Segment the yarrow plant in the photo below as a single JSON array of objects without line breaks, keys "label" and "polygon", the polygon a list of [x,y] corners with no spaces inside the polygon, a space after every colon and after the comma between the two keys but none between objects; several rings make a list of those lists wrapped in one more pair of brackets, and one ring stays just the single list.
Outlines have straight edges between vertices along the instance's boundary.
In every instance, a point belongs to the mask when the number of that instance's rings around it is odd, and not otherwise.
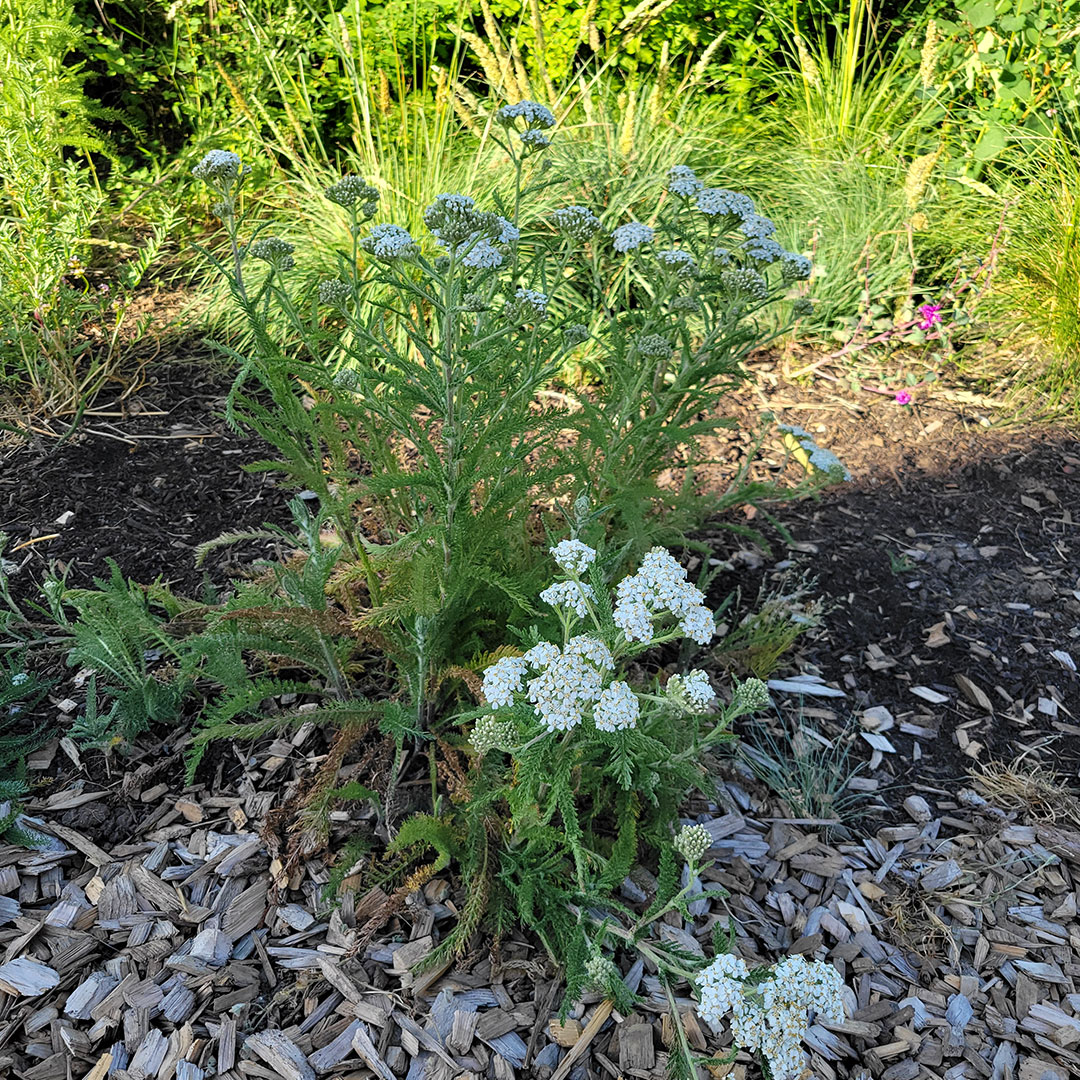
[{"label": "yarrow plant", "polygon": [[735,1044],[760,1055],[770,1080],[796,1080],[804,1074],[804,1057],[800,1043],[809,1026],[808,1014],[813,1013],[833,1022],[842,1022],[845,1017],[841,977],[834,966],[820,961],[808,961],[801,955],[790,956],[771,967],[750,969],[743,959],[731,954],[718,957],[695,977],[699,999],[699,1016],[717,1029],[727,1018]]},{"label": "yarrow plant", "polygon": [[[541,595],[561,633],[543,638],[535,627],[519,632],[519,647],[506,646],[482,671],[483,706],[460,717],[474,761],[464,811],[463,844],[470,891],[487,897],[496,926],[507,919],[534,929],[554,956],[568,965],[568,1000],[588,984],[626,997],[601,946],[613,933],[629,944],[646,934],[657,912],[635,926],[599,931],[592,920],[597,908],[614,912],[614,893],[636,860],[661,855],[666,882],[656,912],[684,904],[687,889],[668,887],[678,851],[695,870],[711,841],[705,827],[674,828],[678,807],[691,789],[710,790],[707,756],[730,737],[733,720],[768,703],[766,688],[754,680],[735,688],[730,704],[722,704],[705,670],[693,669],[643,683],[631,673],[640,671],[643,655],[667,643],[707,646],[715,634],[714,618],[702,592],[668,551],[656,547],[612,588],[608,580],[617,562],[575,536],[553,545],[549,551],[560,573]],[[446,943],[447,951],[464,944],[459,939]]]}]

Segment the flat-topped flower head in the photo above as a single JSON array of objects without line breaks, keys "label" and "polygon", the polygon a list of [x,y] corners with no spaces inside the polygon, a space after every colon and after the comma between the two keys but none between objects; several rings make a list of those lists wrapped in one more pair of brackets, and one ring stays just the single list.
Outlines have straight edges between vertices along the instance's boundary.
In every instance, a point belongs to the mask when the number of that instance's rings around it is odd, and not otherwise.
[{"label": "flat-topped flower head", "polygon": [[685,165],[675,165],[668,172],[668,192],[683,198],[690,198],[696,195],[704,186],[690,167]]},{"label": "flat-topped flower head", "polygon": [[737,686],[734,695],[734,701],[740,712],[753,712],[767,707],[772,703],[767,685],[763,680],[755,678],[749,678]]},{"label": "flat-topped flower head", "polygon": [[520,231],[514,224],[504,217],[496,215],[495,225],[498,231],[497,242],[502,245],[509,246],[517,242],[520,238]]},{"label": "flat-topped flower head", "polygon": [[553,211],[551,218],[556,229],[574,241],[583,243],[595,235],[601,229],[601,223],[599,219],[589,208],[578,205],[571,205]]},{"label": "flat-topped flower head", "polygon": [[424,223],[440,243],[452,250],[462,244],[471,242],[483,235],[493,234],[500,219],[497,215],[477,210],[473,199],[469,196],[451,193],[440,194],[424,211]]},{"label": "flat-topped flower head", "polygon": [[748,268],[730,268],[723,271],[720,276],[720,281],[724,291],[734,299],[756,301],[761,301],[768,298],[769,291],[768,284],[764,277],[755,270]]},{"label": "flat-topped flower head", "polygon": [[743,213],[739,229],[747,239],[763,239],[771,237],[776,232],[776,225],[772,220],[755,212]]},{"label": "flat-topped flower head", "polygon": [[251,256],[261,261],[266,262],[275,268],[282,271],[292,269],[296,263],[293,254],[295,248],[293,244],[274,236],[268,236],[257,240],[252,243],[249,250]]},{"label": "flat-topped flower head", "polygon": [[798,253],[784,252],[780,259],[782,275],[786,281],[806,280],[810,277],[812,270],[812,264],[809,258]]},{"label": "flat-topped flower head", "polygon": [[524,657],[503,657],[485,669],[482,681],[482,689],[486,700],[491,707],[496,709],[513,704],[514,694],[523,691],[523,678],[529,665]]},{"label": "flat-topped flower head", "polygon": [[588,613],[590,602],[595,602],[595,595],[590,585],[586,583],[574,581],[563,581],[554,583],[540,593],[539,598],[543,601],[553,606],[573,611],[580,618],[584,618]]},{"label": "flat-topped flower head", "polygon": [[704,606],[704,594],[686,580],[686,572],[672,556],[662,548],[656,547],[646,554],[638,571],[620,581],[616,589],[616,602],[613,612],[614,622],[627,640],[648,641],[653,637],[653,621],[656,616],[666,613],[675,616],[684,634],[700,644],[708,644],[715,632],[715,621],[711,611]]},{"label": "flat-topped flower head", "polygon": [[518,287],[515,293],[514,299],[508,302],[506,314],[519,320],[532,322],[544,319],[547,315],[547,306],[549,298],[545,293],[522,287]]},{"label": "flat-topped flower head", "polygon": [[743,246],[743,250],[747,256],[758,262],[769,265],[781,260],[784,256],[789,254],[778,241],[770,237],[761,238],[748,240]]},{"label": "flat-topped flower head", "polygon": [[534,101],[525,100],[509,105],[505,105],[498,110],[496,117],[499,123],[507,128],[513,126],[518,119],[523,119],[528,128],[550,129],[556,125],[556,118],[550,109],[543,105]]},{"label": "flat-topped flower head", "polygon": [[657,261],[676,272],[681,277],[692,277],[697,271],[697,262],[691,253],[682,249],[668,249],[656,253]]},{"label": "flat-topped flower head", "polygon": [[380,224],[372,227],[360,241],[360,247],[368,253],[382,260],[404,259],[415,255],[417,249],[416,244],[410,233],[403,227],[393,224]]},{"label": "flat-topped flower head", "polygon": [[640,704],[637,697],[626,682],[618,681],[612,683],[603,690],[593,710],[594,722],[599,731],[612,732],[635,728],[640,714]]},{"label": "flat-topped flower head", "polygon": [[637,338],[636,345],[639,354],[651,358],[662,358],[671,356],[673,348],[671,342],[660,334],[647,334]]},{"label": "flat-topped flower head", "polygon": [[496,269],[504,263],[504,256],[492,242],[485,238],[479,238],[462,257],[461,261],[462,265],[472,269]]},{"label": "flat-topped flower head", "polygon": [[224,181],[231,182],[250,171],[250,166],[242,166],[241,159],[236,153],[220,149],[215,149],[208,152],[192,169],[192,175],[216,187]]},{"label": "flat-topped flower head", "polygon": [[654,239],[654,229],[640,222],[630,222],[616,228],[612,233],[613,246],[618,253],[625,253],[638,248]]},{"label": "flat-topped flower head", "polygon": [[579,576],[587,571],[589,567],[595,560],[597,551],[577,539],[566,539],[559,542],[548,550],[559,567],[566,573],[570,575]]},{"label": "flat-topped flower head", "polygon": [[701,212],[711,217],[721,216],[738,217],[755,212],[755,206],[750,196],[720,188],[703,188],[696,194],[696,205]]},{"label": "flat-topped flower head", "polygon": [[519,133],[519,138],[526,148],[536,150],[545,148],[551,144],[551,137],[544,132],[536,129],[529,129]]},{"label": "flat-topped flower head", "polygon": [[610,652],[602,642],[585,636],[572,638],[564,650],[555,650],[538,675],[527,683],[527,697],[534,707],[534,711],[549,731],[567,731],[579,725],[583,718],[585,708],[600,698],[605,670],[611,670],[614,665]]},{"label": "flat-topped flower head", "polygon": [[508,720],[502,720],[494,715],[486,715],[477,719],[469,740],[473,747],[481,757],[492,750],[504,750],[513,744],[516,733],[512,722]]},{"label": "flat-topped flower head", "polygon": [[704,671],[696,669],[684,675],[674,675],[670,677],[665,688],[666,694],[675,704],[691,713],[700,714],[707,712],[716,700],[716,694],[709,682],[708,675]]},{"label": "flat-topped flower head", "polygon": [[352,287],[347,283],[338,279],[327,279],[319,283],[318,288],[319,301],[322,305],[344,310],[348,302],[352,297]]},{"label": "flat-topped flower head", "polygon": [[563,326],[563,337],[566,344],[570,346],[581,344],[589,339],[591,335],[587,325],[580,323],[571,323]]},{"label": "flat-topped flower head", "polygon": [[361,177],[354,175],[344,175],[326,189],[326,195],[329,200],[349,210],[356,210],[361,216],[368,217],[373,216],[377,208],[380,193]]}]

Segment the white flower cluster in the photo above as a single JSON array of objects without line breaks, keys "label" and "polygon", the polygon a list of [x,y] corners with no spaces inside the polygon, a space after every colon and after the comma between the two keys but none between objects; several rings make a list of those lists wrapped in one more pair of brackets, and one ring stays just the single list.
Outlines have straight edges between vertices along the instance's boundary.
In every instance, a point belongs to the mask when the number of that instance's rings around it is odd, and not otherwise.
[{"label": "white flower cluster", "polygon": [[503,657],[485,669],[482,681],[482,690],[487,703],[496,709],[513,704],[514,693],[523,690],[523,677],[528,667],[526,659],[522,657]]},{"label": "white flower cluster", "polygon": [[812,264],[810,259],[804,255],[785,251],[781,257],[781,269],[785,280],[805,280],[809,278],[812,270]]},{"label": "white flower cluster", "polygon": [[755,213],[755,206],[749,196],[720,188],[702,188],[697,192],[696,203],[699,210],[709,216],[724,216],[739,217]]},{"label": "white flower cluster", "polygon": [[625,253],[653,240],[655,234],[652,228],[642,223],[634,221],[617,227],[612,233],[613,246],[618,253]]},{"label": "white flower cluster", "polygon": [[669,249],[655,253],[658,261],[671,268],[681,277],[690,277],[694,275],[697,269],[696,261],[691,253],[682,249]]},{"label": "white flower cluster", "polygon": [[775,223],[770,219],[754,212],[749,212],[742,215],[739,229],[749,240],[758,240],[770,238],[776,231]]},{"label": "white flower cluster", "polygon": [[495,269],[502,265],[504,260],[502,254],[488,238],[479,238],[462,258],[462,265],[474,269]]},{"label": "white flower cluster", "polygon": [[[609,650],[601,641],[585,636],[578,636],[570,640],[562,651],[549,643],[543,643],[556,651],[553,655],[549,649],[542,654],[548,658],[537,676],[527,683],[527,698],[534,706],[536,713],[550,731],[565,731],[573,728],[582,722],[584,708],[600,699],[604,672],[614,670],[614,662]],[[530,666],[541,667],[535,659]]]},{"label": "white flower cluster", "polygon": [[382,260],[409,258],[416,253],[416,244],[410,233],[403,227],[393,224],[380,224],[372,227],[360,241],[360,248]]},{"label": "white flower cluster", "polygon": [[223,183],[228,184],[250,171],[250,166],[242,166],[240,157],[233,152],[219,149],[215,149],[208,152],[192,169],[192,175],[197,179],[203,180],[213,187],[220,188]]},{"label": "white flower cluster", "polygon": [[672,675],[666,685],[666,693],[671,700],[691,713],[700,714],[707,712],[716,700],[716,694],[709,682],[707,674],[703,670],[695,669],[684,675]]},{"label": "white flower cluster", "polygon": [[851,472],[845,467],[836,454],[827,449],[819,447],[813,437],[802,428],[796,425],[790,425],[780,424],[778,429],[793,436],[807,454],[811,465],[834,480],[851,481]]},{"label": "white flower cluster", "polygon": [[745,962],[737,957],[726,955],[718,958],[698,976],[700,1016],[715,1025],[730,1013],[733,1039],[743,1048],[763,1054],[773,1080],[795,1080],[803,1071],[804,1062],[801,1041],[807,1029],[807,1013],[810,1008],[835,1023],[844,1020],[842,981],[834,966],[816,961],[808,962],[801,956],[789,956],[776,965],[770,978],[752,987],[744,983],[749,974]]},{"label": "white flower cluster", "polygon": [[354,175],[345,175],[326,188],[326,195],[329,200],[347,209],[358,208],[358,215],[369,219],[376,211],[380,193],[362,178]]},{"label": "white flower cluster", "polygon": [[597,730],[611,732],[635,728],[640,712],[639,700],[628,684],[623,681],[615,681],[604,689],[594,708],[594,719]]},{"label": "white flower cluster", "polygon": [[690,198],[696,195],[704,186],[690,167],[685,165],[675,165],[668,172],[668,191],[673,194],[685,198]]},{"label": "white flower cluster", "polygon": [[663,548],[655,547],[645,556],[638,571],[622,580],[616,588],[616,602],[613,614],[614,622],[628,640],[648,641],[653,637],[653,618],[666,611],[678,619],[680,628],[686,636],[703,645],[709,644],[715,632],[713,613],[703,605],[704,595],[687,581],[685,569]]},{"label": "white flower cluster", "polygon": [[21,686],[25,684],[29,681],[30,677],[26,672],[16,672],[11,679],[11,686],[16,687]]},{"label": "white flower cluster", "polygon": [[499,123],[508,129],[514,128],[517,119],[525,119],[525,129],[517,133],[527,150],[538,150],[550,145],[551,139],[545,132],[556,125],[556,117],[546,106],[533,101],[524,100],[511,105],[504,106],[497,111],[496,118]]},{"label": "white flower cluster", "polygon": [[551,547],[549,551],[557,565],[567,574],[578,576],[586,572],[596,557],[596,550],[576,539],[566,539]]},{"label": "white flower cluster", "polygon": [[440,243],[452,250],[471,239],[476,233],[489,231],[494,217],[476,209],[474,200],[469,196],[443,192],[424,211],[424,223]]},{"label": "white flower cluster", "polygon": [[712,844],[711,834],[705,825],[689,825],[683,827],[674,839],[673,845],[678,853],[682,855],[688,862],[697,863]]},{"label": "white flower cluster", "polygon": [[595,595],[591,586],[585,583],[574,581],[555,582],[538,595],[541,600],[555,607],[565,607],[573,611],[577,617],[584,618],[588,613],[590,602],[595,602]]},{"label": "white flower cluster", "polygon": [[549,297],[545,293],[520,287],[516,291],[514,299],[507,303],[505,314],[520,321],[538,321],[546,318]]},{"label": "white flower cluster", "polygon": [[269,236],[257,240],[252,243],[249,250],[252,257],[268,263],[277,269],[283,271],[291,269],[295,266],[295,260],[293,256],[294,245],[278,237]]},{"label": "white flower cluster", "polygon": [[779,242],[770,237],[750,239],[743,247],[743,250],[748,256],[756,261],[766,264],[772,264],[781,259],[784,255],[788,254]]},{"label": "white flower cluster", "polygon": [[568,237],[578,242],[585,242],[597,233],[601,227],[600,219],[588,208],[580,205],[572,205],[554,210],[551,216],[553,223],[557,229]]}]

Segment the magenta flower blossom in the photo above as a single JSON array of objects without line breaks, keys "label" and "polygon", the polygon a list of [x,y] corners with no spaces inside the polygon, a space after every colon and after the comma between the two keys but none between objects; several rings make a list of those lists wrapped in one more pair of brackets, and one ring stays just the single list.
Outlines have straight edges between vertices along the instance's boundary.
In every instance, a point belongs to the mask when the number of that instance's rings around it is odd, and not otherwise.
[{"label": "magenta flower blossom", "polygon": [[929,304],[922,304],[917,310],[921,320],[919,324],[919,329],[926,331],[931,329],[942,321],[941,313],[942,309],[941,305]]},{"label": "magenta flower blossom", "polygon": [[896,403],[900,405],[910,405],[913,399],[911,394],[905,390],[901,390],[896,393],[895,398]]}]

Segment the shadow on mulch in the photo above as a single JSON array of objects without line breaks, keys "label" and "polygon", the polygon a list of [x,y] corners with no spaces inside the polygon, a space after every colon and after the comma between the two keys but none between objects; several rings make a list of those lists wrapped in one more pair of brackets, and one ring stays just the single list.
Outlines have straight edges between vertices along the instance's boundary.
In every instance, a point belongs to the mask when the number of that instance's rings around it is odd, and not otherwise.
[{"label": "shadow on mulch", "polygon": [[[1025,756],[1074,777],[1080,767],[1080,689],[1068,662],[1080,656],[1080,562],[1074,554],[1076,521],[1080,521],[1080,441],[1074,432],[1050,428],[987,430],[982,424],[993,403],[944,386],[906,410],[887,398],[793,387],[766,361],[756,366],[753,386],[722,404],[743,426],[715,441],[716,459],[740,462],[764,411],[807,428],[846,462],[854,479],[813,500],[773,508],[795,541],[791,548],[762,517],[754,519],[773,545],[767,556],[722,528],[701,534],[733,568],[718,577],[712,599],[740,591],[735,617],[754,608],[760,588],[782,588],[804,574],[828,609],[821,632],[801,645],[793,664],[844,690],[846,699],[805,698],[814,725],[829,736],[873,705],[888,709],[894,724],[877,729],[894,749],[873,762],[884,800],[896,809],[910,790],[945,793],[981,762]],[[277,555],[271,542],[253,542],[215,551],[201,570],[194,566],[193,548],[223,532],[290,522],[286,492],[272,474],[248,473],[243,465],[274,454],[261,440],[236,435],[221,418],[229,380],[203,366],[158,367],[122,418],[91,417],[73,440],[43,456],[26,446],[7,450],[0,482],[0,530],[8,533],[8,576],[17,599],[34,599],[50,559],[67,568],[69,584],[88,585],[114,558],[125,575],[146,583],[160,575],[179,593],[197,597],[207,581],[220,588],[257,558]],[[770,439],[754,461],[758,476],[778,476],[786,466],[783,451]],[[701,476],[704,486],[725,486],[732,467],[721,464]]]}]

